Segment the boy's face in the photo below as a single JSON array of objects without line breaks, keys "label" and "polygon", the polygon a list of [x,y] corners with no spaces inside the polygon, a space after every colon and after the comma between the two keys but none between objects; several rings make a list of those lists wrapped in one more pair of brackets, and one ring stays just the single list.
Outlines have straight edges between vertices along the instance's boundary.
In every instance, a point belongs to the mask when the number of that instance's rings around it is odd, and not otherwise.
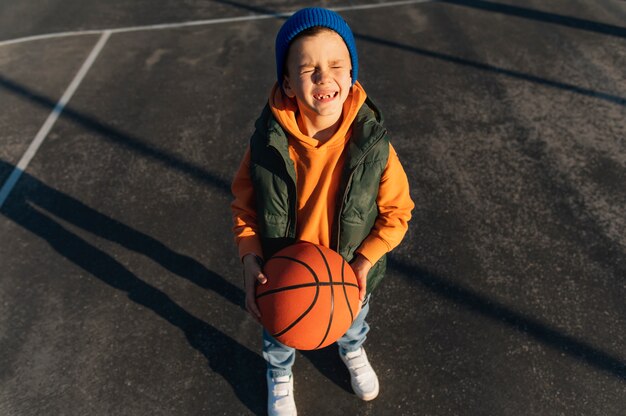
[{"label": "boy's face", "polygon": [[289,97],[297,99],[299,108],[303,116],[315,121],[318,117],[328,118],[340,118],[342,111],[343,105],[349,94],[351,86],[351,61],[349,52],[342,38],[335,31],[327,30],[312,36],[306,36],[298,38],[290,45],[287,61],[287,74],[284,79],[283,86],[284,91]]}]

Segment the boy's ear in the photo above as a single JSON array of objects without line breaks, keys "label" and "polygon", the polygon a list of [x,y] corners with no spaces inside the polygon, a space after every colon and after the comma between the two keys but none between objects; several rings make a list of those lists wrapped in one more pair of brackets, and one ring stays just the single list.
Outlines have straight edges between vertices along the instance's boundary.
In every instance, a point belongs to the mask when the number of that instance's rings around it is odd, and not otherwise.
[{"label": "boy's ear", "polygon": [[283,82],[283,89],[286,95],[290,98],[296,97],[295,96],[295,92],[293,90],[290,85],[289,78],[287,75],[284,75]]}]

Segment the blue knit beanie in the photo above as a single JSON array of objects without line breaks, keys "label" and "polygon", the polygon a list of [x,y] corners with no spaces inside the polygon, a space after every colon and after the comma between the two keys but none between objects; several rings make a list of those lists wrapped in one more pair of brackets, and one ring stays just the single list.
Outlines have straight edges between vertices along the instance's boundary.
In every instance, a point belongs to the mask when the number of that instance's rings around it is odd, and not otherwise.
[{"label": "blue knit beanie", "polygon": [[352,85],[356,82],[358,74],[358,59],[356,47],[352,32],[348,25],[339,14],[333,11],[322,8],[304,8],[292,15],[282,26],[277,36],[275,45],[277,77],[280,86],[283,82],[283,69],[291,41],[300,33],[307,29],[317,26],[326,27],[334,31],[342,37],[347,47],[350,54],[352,67]]}]

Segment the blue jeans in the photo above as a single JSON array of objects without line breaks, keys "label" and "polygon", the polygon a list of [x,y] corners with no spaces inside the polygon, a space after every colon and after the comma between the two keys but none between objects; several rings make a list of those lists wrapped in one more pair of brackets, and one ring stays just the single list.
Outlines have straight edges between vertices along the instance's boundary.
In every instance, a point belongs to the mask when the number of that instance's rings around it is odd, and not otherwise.
[{"label": "blue jeans", "polygon": [[[295,349],[281,343],[275,339],[264,329],[263,332],[263,356],[267,363],[267,367],[271,374],[271,377],[274,378],[292,374],[292,369],[295,359]],[[347,331],[337,342],[341,354],[358,350],[364,342],[367,334],[369,330],[369,326],[365,320],[369,310],[369,297],[365,299],[365,304]]]}]

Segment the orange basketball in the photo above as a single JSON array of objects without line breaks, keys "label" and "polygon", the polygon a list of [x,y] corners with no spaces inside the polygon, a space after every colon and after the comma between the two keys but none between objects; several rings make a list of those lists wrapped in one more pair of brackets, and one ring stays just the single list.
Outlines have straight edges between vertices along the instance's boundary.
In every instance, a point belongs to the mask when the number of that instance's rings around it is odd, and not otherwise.
[{"label": "orange basketball", "polygon": [[299,242],[281,250],[268,260],[263,268],[268,283],[256,287],[256,301],[261,313],[262,324],[271,335],[283,344],[302,350],[310,350],[324,347],[334,342],[347,331],[359,311],[360,306],[358,284],[352,268],[339,254],[328,248],[307,242]]}]

